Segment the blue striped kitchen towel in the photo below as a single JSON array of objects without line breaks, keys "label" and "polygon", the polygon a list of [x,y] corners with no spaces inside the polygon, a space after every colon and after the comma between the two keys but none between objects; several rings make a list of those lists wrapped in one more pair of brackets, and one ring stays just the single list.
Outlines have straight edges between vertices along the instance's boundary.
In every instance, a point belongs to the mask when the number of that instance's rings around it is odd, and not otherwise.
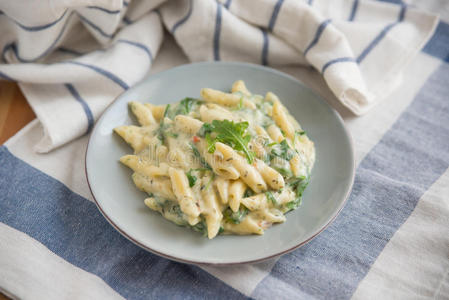
[{"label": "blue striped kitchen towel", "polygon": [[224,1],[206,0],[137,0],[129,2],[122,0],[96,0],[48,1],[23,4],[14,0],[0,2],[0,47],[1,51],[0,78],[18,81],[23,92],[44,127],[44,136],[34,147],[37,152],[48,152],[90,131],[94,122],[113,99],[145,76],[150,68],[164,38],[163,27],[167,30],[191,61],[218,60],[245,61],[277,67],[291,65],[312,66],[326,83],[338,101],[357,115],[365,113],[392,92],[399,84],[404,70],[432,35],[438,21],[436,16],[403,3],[399,5],[370,1],[342,0],[338,1],[322,0],[228,0]]},{"label": "blue striped kitchen towel", "polygon": [[[16,299],[153,299],[240,298],[273,299],[449,299],[449,1],[413,1],[393,3],[356,0],[324,1],[277,0],[177,1],[78,1],[0,2],[0,43],[4,64],[0,65],[0,77],[17,81],[38,117],[0,148],[0,291]],[[186,265],[170,261],[142,250],[124,238],[109,225],[93,204],[84,175],[84,154],[87,143],[86,134],[104,109],[116,96],[142,78],[153,64],[150,74],[191,60],[242,60],[274,66],[301,79],[337,108],[354,138],[357,168],[354,187],[346,206],[333,224],[308,244],[282,257],[251,265],[220,267]],[[441,14],[441,22],[423,10]],[[357,113],[370,112],[357,117],[347,109]]]}]

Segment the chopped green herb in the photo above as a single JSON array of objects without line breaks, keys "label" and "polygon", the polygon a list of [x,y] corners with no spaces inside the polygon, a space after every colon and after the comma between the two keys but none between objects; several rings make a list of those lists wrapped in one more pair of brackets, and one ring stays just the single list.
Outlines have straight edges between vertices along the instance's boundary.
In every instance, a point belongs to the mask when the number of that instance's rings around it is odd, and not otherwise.
[{"label": "chopped green herb", "polygon": [[302,176],[292,180],[292,181],[288,183],[293,189],[295,193],[296,198],[294,200],[287,203],[286,206],[289,210],[294,209],[295,209],[300,205],[302,201],[302,197],[303,193],[309,182],[308,178]]},{"label": "chopped green herb", "polygon": [[186,115],[190,113],[195,105],[200,102],[202,102],[200,100],[188,97],[187,97],[180,101],[180,102],[176,107],[176,109],[172,112],[171,117],[173,118],[177,115]]},{"label": "chopped green herb", "polygon": [[298,136],[301,136],[306,134],[306,132],[302,130],[296,130],[294,136],[293,144],[294,143],[296,143],[296,140]]},{"label": "chopped green herb", "polygon": [[248,213],[248,209],[245,207],[241,205],[238,211],[237,212],[233,212],[230,208],[227,208],[223,213],[223,214],[225,221],[230,222],[236,224],[240,224],[240,223],[245,217]]},{"label": "chopped green herb", "polygon": [[222,226],[220,226],[218,233],[219,234],[223,233],[224,231],[224,227]]},{"label": "chopped green herb", "polygon": [[200,153],[196,147],[193,143],[189,143],[190,146],[192,150],[194,155],[199,159],[200,163],[203,167],[204,169],[211,170],[212,168],[210,166],[200,154]]},{"label": "chopped green herb", "polygon": [[[254,153],[248,148],[248,144],[252,137],[248,134],[245,134],[246,129],[248,128],[249,124],[248,122],[244,122],[234,123],[233,121],[225,120],[213,120],[211,124],[204,126],[200,129],[199,134],[204,134],[206,138],[208,145],[208,151],[212,154],[215,150],[215,142],[221,142],[230,146],[234,149],[239,151],[243,151],[249,163],[252,163],[254,159]],[[212,133],[216,134],[215,138],[212,138]]]},{"label": "chopped green herb", "polygon": [[198,178],[190,173],[194,170],[192,169],[190,169],[186,174],[187,177],[189,182],[189,186],[192,187],[194,186],[197,180],[197,179]]},{"label": "chopped green herb", "polygon": [[271,143],[270,143],[266,146],[271,147],[277,144],[277,142],[273,142]]},{"label": "chopped green herb", "polygon": [[211,133],[213,129],[212,125],[209,123],[204,123],[197,133],[197,135],[201,137],[205,137],[207,133]]},{"label": "chopped green herb", "polygon": [[277,171],[284,177],[291,177],[292,175],[292,173],[290,169],[274,166],[272,167]]},{"label": "chopped green herb", "polygon": [[273,148],[270,153],[272,157],[279,157],[288,161],[289,161],[294,157],[295,153],[296,152],[292,149],[290,147],[288,144],[286,138],[279,143],[279,146]]},{"label": "chopped green herb", "polygon": [[277,201],[272,192],[268,191],[266,193],[265,191],[266,198],[267,196],[267,201],[273,202],[271,203],[274,205],[278,204],[277,203]]},{"label": "chopped green herb", "polygon": [[194,230],[201,233],[203,236],[207,236],[208,232],[207,230],[207,226],[204,220],[203,218],[201,221],[196,224],[190,227]]},{"label": "chopped green herb", "polygon": [[176,138],[180,135],[177,133],[169,132],[165,132],[165,135],[175,138]]},{"label": "chopped green herb", "polygon": [[168,104],[165,109],[164,112],[162,120],[161,120],[159,128],[155,131],[155,134],[159,140],[163,143],[164,143],[165,139],[165,132],[166,126],[164,123],[164,119],[168,114],[168,112],[170,108],[170,104]]},{"label": "chopped green herb", "polygon": [[244,196],[244,198],[249,197],[254,195],[254,192],[249,188],[248,187],[245,191]]},{"label": "chopped green herb", "polygon": [[239,103],[237,107],[238,110],[241,110],[243,107],[243,96],[242,96],[239,101]]}]

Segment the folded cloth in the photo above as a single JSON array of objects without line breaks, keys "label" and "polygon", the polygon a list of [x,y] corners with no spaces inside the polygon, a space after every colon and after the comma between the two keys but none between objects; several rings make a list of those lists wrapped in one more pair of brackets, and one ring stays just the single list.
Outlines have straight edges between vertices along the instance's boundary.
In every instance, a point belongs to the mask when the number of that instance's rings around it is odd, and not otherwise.
[{"label": "folded cloth", "polygon": [[171,33],[191,61],[218,60],[246,61],[270,66],[295,65],[311,65],[320,73],[338,100],[356,114],[363,114],[392,91],[400,81],[401,73],[433,33],[437,21],[437,17],[404,5],[354,0],[335,1],[319,0],[314,1],[282,0],[230,0],[219,2],[212,0],[159,0],[155,1],[91,0],[28,2],[8,0],[0,2],[0,44],[3,62],[0,66],[0,78],[17,81],[44,128],[44,136],[35,147],[36,152],[48,152],[90,131],[95,121],[103,111],[118,95],[143,78],[148,71],[163,39],[163,26]]}]

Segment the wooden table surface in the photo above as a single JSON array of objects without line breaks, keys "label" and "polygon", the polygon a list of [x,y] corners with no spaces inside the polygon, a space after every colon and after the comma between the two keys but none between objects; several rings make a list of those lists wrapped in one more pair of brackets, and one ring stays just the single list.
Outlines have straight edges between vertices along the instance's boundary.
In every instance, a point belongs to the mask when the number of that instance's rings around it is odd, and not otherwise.
[{"label": "wooden table surface", "polygon": [[[3,143],[36,117],[16,83],[0,81],[0,145]],[[5,300],[9,299],[0,292],[0,300]]]}]

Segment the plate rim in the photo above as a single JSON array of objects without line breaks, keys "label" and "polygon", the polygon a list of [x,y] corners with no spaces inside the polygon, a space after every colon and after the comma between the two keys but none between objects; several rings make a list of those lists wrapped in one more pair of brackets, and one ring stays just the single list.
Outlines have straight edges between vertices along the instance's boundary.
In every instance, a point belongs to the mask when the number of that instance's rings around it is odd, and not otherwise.
[{"label": "plate rim", "polygon": [[131,89],[152,78],[158,77],[162,74],[168,73],[178,69],[201,65],[217,65],[242,66],[270,72],[282,77],[289,79],[309,90],[316,95],[319,101],[323,102],[334,115],[340,123],[346,136],[348,137],[352,167],[350,177],[350,183],[341,203],[338,208],[324,226],[314,233],[310,237],[298,244],[283,251],[256,259],[232,262],[208,262],[192,260],[180,258],[157,251],[133,238],[124,230],[119,227],[104,211],[101,205],[97,199],[91,186],[87,169],[88,161],[89,147],[91,144],[94,133],[98,129],[98,125],[105,115],[110,109],[113,104],[117,102],[122,95],[129,90],[126,90],[115,97],[113,101],[106,107],[94,126],[89,136],[85,152],[84,167],[85,175],[89,190],[93,198],[95,204],[103,216],[113,228],[123,236],[134,244],[149,252],[173,261],[189,264],[211,266],[228,266],[257,263],[286,254],[308,243],[326,229],[332,224],[345,206],[352,191],[355,178],[355,172],[356,168],[353,138],[340,114],[326,101],[317,93],[298,79],[288,74],[270,67],[244,62],[228,62],[221,61],[217,62],[194,62],[173,67],[157,73],[145,77],[130,88]]}]

